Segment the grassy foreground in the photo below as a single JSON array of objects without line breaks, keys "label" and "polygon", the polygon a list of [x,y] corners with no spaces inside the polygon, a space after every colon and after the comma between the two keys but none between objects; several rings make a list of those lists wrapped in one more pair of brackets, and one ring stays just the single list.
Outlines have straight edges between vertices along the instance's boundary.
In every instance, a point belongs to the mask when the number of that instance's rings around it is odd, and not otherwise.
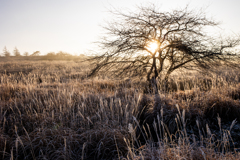
[{"label": "grassy foreground", "polygon": [[240,145],[240,71],[221,67],[216,73],[207,76],[194,73],[179,73],[172,76],[168,85],[168,91],[160,90],[160,96],[149,94],[143,94],[146,83],[140,79],[109,79],[103,75],[93,79],[89,79],[85,76],[89,69],[89,65],[75,61],[8,61],[0,61],[0,159],[22,160],[39,159],[69,160],[82,159],[132,159],[136,160],[151,159],[187,159],[191,160],[240,159],[239,149]]}]

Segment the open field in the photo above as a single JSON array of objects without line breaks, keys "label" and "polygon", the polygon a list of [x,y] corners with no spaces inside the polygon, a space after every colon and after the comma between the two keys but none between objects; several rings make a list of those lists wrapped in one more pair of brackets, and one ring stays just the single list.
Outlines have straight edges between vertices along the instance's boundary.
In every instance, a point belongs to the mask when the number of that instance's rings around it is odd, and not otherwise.
[{"label": "open field", "polygon": [[60,159],[64,160],[87,159],[176,159],[210,160],[221,159],[240,159],[240,122],[240,70],[223,67],[214,73],[206,75],[197,74],[192,72],[176,73],[170,78],[167,91],[160,88],[160,97],[152,94],[142,94],[146,84],[142,79],[110,79],[103,75],[91,79],[86,76],[90,68],[89,64],[74,60],[65,61],[29,60],[0,59],[0,159],[19,159]]}]

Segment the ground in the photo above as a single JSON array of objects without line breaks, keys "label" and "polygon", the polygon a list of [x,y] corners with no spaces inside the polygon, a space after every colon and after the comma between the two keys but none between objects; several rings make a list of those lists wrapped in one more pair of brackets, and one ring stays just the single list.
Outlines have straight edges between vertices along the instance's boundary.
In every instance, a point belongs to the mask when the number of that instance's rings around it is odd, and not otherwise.
[{"label": "ground", "polygon": [[100,74],[94,78],[88,78],[87,74],[90,68],[89,64],[78,59],[58,60],[51,59],[51,61],[37,57],[26,59],[22,58],[18,59],[11,57],[7,58],[1,57],[0,63],[0,158],[6,159],[127,159],[240,159],[239,149],[240,145],[239,137],[240,125],[239,121],[240,113],[240,73],[238,69],[223,67],[213,73],[203,75],[199,73],[182,71],[175,72],[170,78],[167,89],[159,84],[160,95],[155,95],[148,93],[143,93],[146,83],[142,77],[136,78],[127,78],[111,79],[106,75]]}]

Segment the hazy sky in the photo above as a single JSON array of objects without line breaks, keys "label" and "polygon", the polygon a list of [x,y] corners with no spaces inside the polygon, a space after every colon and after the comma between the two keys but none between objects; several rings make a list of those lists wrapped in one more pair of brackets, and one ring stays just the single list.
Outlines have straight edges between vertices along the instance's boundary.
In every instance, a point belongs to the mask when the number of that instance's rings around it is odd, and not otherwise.
[{"label": "hazy sky", "polygon": [[1,54],[5,45],[12,54],[14,47],[17,47],[22,55],[25,51],[32,53],[39,50],[42,54],[46,54],[49,52],[55,52],[62,51],[74,54],[86,54],[97,45],[91,43],[99,40],[97,39],[102,36],[103,31],[100,25],[103,25],[105,21],[110,20],[107,11],[112,6],[116,8],[129,9],[141,4],[146,5],[150,2],[155,3],[163,10],[168,10],[178,8],[182,8],[188,4],[189,4],[190,8],[197,9],[203,7],[207,7],[206,11],[209,16],[218,21],[222,22],[221,28],[222,28],[221,32],[233,33],[231,32],[240,33],[240,0],[0,0],[0,52]]}]

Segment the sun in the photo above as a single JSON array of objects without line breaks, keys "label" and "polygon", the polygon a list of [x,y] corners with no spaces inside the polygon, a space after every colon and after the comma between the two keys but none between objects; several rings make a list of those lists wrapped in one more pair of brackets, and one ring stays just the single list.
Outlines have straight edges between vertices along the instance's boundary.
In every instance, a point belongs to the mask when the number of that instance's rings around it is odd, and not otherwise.
[{"label": "sun", "polygon": [[155,40],[153,40],[146,43],[146,49],[150,51],[151,53],[155,53],[158,49],[160,45],[159,41]]}]

